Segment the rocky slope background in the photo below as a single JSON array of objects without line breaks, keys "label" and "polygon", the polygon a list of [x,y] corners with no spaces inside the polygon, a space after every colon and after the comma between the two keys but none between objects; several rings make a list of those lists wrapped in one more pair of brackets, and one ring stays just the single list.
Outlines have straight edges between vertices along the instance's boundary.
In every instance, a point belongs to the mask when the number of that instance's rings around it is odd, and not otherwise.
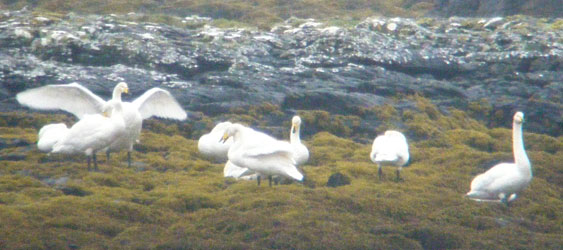
[{"label": "rocky slope background", "polygon": [[[499,18],[401,18],[371,17],[321,21],[277,15],[257,28],[243,22],[251,13],[241,12],[239,20],[218,18],[137,13],[112,14],[62,13],[44,11],[59,5],[47,8],[2,11],[0,19],[0,190],[0,248],[175,248],[342,248],[469,249],[559,248],[562,244],[563,125],[562,20],[518,15]],[[80,83],[107,99],[118,81],[127,81],[132,95],[123,97],[129,101],[151,87],[168,88],[190,114],[187,122],[147,120],[140,144],[136,146],[134,167],[127,169],[123,152],[107,163],[101,158],[101,172],[87,173],[82,157],[47,156],[35,150],[36,131],[47,122],[74,123],[74,118],[62,113],[35,112],[17,105],[13,96],[20,91],[47,84]],[[198,155],[195,140],[221,120],[239,121],[282,138],[288,138],[290,119],[295,113],[303,116],[303,136],[311,151],[311,161],[301,169],[307,174],[308,182],[270,188],[250,182],[237,182],[222,178],[222,166]],[[500,161],[512,160],[510,123],[516,109],[525,112],[525,143],[534,168],[534,182],[510,208],[463,199],[472,177]],[[391,182],[392,170],[385,167],[386,179],[377,181],[376,168],[368,159],[372,139],[389,128],[404,131],[411,144],[411,164],[404,172],[404,183]],[[455,0],[432,6],[412,2],[410,9],[387,7],[403,15],[453,4]],[[341,183],[326,183],[335,172],[343,175]],[[218,4],[212,13],[230,8]],[[235,10],[249,9],[244,5],[233,5]],[[163,2],[171,10],[182,11]]]}]

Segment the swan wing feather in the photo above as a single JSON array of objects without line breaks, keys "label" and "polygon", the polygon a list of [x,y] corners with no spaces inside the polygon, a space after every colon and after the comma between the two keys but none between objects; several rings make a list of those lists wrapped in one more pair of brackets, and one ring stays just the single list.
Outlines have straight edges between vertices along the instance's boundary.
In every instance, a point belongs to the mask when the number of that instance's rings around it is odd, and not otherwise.
[{"label": "swan wing feather", "polygon": [[139,97],[132,102],[138,109],[141,114],[142,118],[145,119],[155,116],[163,118],[175,119],[180,120],[184,120],[187,118],[187,114],[172,95],[167,91],[163,89],[157,88],[152,88]]},{"label": "swan wing feather", "polygon": [[87,114],[96,114],[102,112],[102,108],[105,103],[103,99],[96,95],[86,88],[77,83],[69,83],[71,84],[48,85],[23,91],[16,96],[17,101],[21,104],[32,108],[46,110],[64,110],[80,118]]}]

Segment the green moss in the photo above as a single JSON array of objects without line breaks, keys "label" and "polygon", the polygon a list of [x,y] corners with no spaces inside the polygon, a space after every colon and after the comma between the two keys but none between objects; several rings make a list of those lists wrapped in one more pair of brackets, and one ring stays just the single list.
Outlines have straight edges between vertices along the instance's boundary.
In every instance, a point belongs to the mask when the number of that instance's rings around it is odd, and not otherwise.
[{"label": "green moss", "polygon": [[[386,126],[404,123],[409,137],[410,163],[401,173],[404,181],[394,182],[394,167],[384,166],[382,181],[378,178],[376,165],[369,160],[371,143],[358,143],[351,139],[361,136],[359,117],[334,115],[321,111],[298,111],[307,127],[323,129],[304,140],[311,153],[310,162],[300,167],[307,176],[307,182],[269,187],[264,184],[257,186],[255,181],[237,181],[223,179],[223,165],[210,162],[197,152],[197,138],[225,116],[186,122],[190,132],[182,129],[182,124],[149,119],[133,155],[134,166],[127,168],[125,152],[114,153],[110,162],[99,156],[100,172],[87,172],[84,156],[68,157],[47,156],[33,149],[33,145],[0,149],[0,156],[16,153],[26,156],[22,161],[0,161],[0,247],[9,249],[120,248],[227,248],[232,249],[281,248],[442,249],[446,248],[515,249],[519,248],[536,249],[556,248],[563,243],[560,236],[563,223],[561,193],[563,176],[559,170],[563,139],[532,133],[523,134],[527,152],[533,166],[534,178],[531,184],[509,208],[501,204],[476,202],[463,198],[474,176],[485,171],[496,160],[512,159],[511,130],[506,128],[487,128],[467,112],[453,109],[443,113],[430,102],[419,97],[410,97],[417,102],[416,109],[395,110],[390,105],[364,110],[362,116],[390,122]],[[39,128],[48,116],[1,115],[12,121],[12,125],[0,126],[3,138],[21,138],[32,143]],[[286,116],[276,105],[266,104],[234,112],[229,118],[248,119],[249,124],[267,125],[264,120]],[[349,178],[351,184],[334,188],[327,186],[328,177],[338,171]]]},{"label": "green moss", "polygon": [[555,30],[559,30],[559,31],[563,30],[563,19],[557,19],[556,21],[551,24],[551,29]]}]

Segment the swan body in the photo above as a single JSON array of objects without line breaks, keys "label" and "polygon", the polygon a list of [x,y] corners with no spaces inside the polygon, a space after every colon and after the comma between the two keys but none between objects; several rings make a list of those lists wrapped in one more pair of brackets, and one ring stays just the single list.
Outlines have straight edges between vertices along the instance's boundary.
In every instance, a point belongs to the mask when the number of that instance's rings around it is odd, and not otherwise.
[{"label": "swan body", "polygon": [[297,165],[301,165],[307,162],[309,158],[309,152],[307,148],[303,143],[302,145],[300,138],[300,134],[301,118],[298,116],[294,116],[292,119],[292,126],[290,130],[290,141],[292,148],[293,146],[294,153],[294,157],[297,164]]},{"label": "swan body", "polygon": [[51,152],[54,144],[55,144],[68,133],[69,129],[64,123],[57,123],[55,124],[49,124],[44,126],[39,130],[37,146],[40,151],[45,152]]},{"label": "swan body", "polygon": [[107,102],[84,87],[77,83],[58,85],[49,85],[24,91],[15,96],[19,103],[28,107],[45,110],[64,110],[71,113],[79,118],[89,114],[98,114],[102,112],[102,108],[107,104],[115,105],[120,103],[126,128],[126,133],[124,133],[105,149],[109,156],[109,152],[114,151],[119,151],[125,149],[128,151],[128,164],[131,165],[130,155],[133,149],[133,145],[139,141],[142,125],[142,121],[153,116],[172,119],[183,120],[187,118],[186,113],[168,91],[158,88],[152,88],[136,99],[132,102],[122,102],[121,97],[121,93],[128,93],[128,88],[122,92],[127,83],[121,82],[115,86],[111,100]]},{"label": "swan body", "polygon": [[225,161],[228,159],[227,155],[229,149],[232,144],[233,140],[230,138],[222,144],[220,141],[226,129],[233,124],[227,121],[219,123],[207,134],[201,136],[198,141],[198,149],[200,153],[208,157],[218,161]]},{"label": "swan body", "polygon": [[508,203],[516,199],[519,193],[528,186],[532,179],[532,172],[531,165],[524,148],[522,130],[522,124],[524,120],[524,115],[521,111],[514,114],[513,123],[513,151],[515,163],[501,163],[494,166],[484,173],[476,176],[471,183],[471,190],[465,195],[469,198],[479,201],[490,201]]},{"label": "swan body", "polygon": [[370,159],[378,165],[378,175],[381,180],[382,173],[382,165],[387,165],[394,166],[398,167],[397,172],[397,181],[400,180],[400,172],[403,166],[407,163],[409,159],[409,155],[408,144],[405,136],[401,133],[397,131],[391,130],[387,130],[384,134],[376,137],[372,145],[372,150],[370,154]]},{"label": "swan body", "polygon": [[[293,149],[290,143],[278,140],[266,135],[262,135],[258,136],[247,128],[239,124],[233,124],[225,130],[222,140],[225,141],[232,136],[233,142],[228,152],[228,160],[239,167],[246,168],[255,172],[259,175],[271,177],[276,175],[291,178],[300,181],[305,177],[297,170],[295,161],[293,157]],[[258,177],[258,186],[260,183],[260,178]]]},{"label": "swan body", "polygon": [[90,169],[90,157],[94,157],[94,165],[97,170],[97,165],[95,155],[97,151],[109,146],[114,141],[125,133],[126,129],[122,114],[122,108],[120,104],[115,105],[108,105],[108,108],[111,112],[111,116],[107,117],[99,114],[85,115],[67,131],[68,132],[53,145],[51,153],[74,154],[84,153],[88,158],[88,169]]},{"label": "swan body", "polygon": [[234,164],[230,161],[227,161],[224,168],[224,177],[231,177],[236,179],[251,180],[256,179],[256,175],[255,172],[247,168],[243,168],[238,166]]}]

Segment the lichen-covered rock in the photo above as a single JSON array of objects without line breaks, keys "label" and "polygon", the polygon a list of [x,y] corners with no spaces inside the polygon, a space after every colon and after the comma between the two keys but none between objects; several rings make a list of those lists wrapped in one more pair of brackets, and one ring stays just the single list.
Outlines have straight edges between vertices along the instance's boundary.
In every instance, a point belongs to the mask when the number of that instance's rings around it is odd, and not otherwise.
[{"label": "lichen-covered rock", "polygon": [[561,29],[553,28],[557,21],[520,16],[500,18],[428,18],[417,20],[401,18],[369,18],[352,28],[333,27],[313,20],[290,19],[269,31],[235,28],[219,28],[208,25],[210,20],[192,17],[182,21],[192,24],[183,28],[153,23],[133,21],[130,15],[86,15],[70,14],[56,18],[46,18],[26,10],[10,13],[0,22],[0,109],[13,110],[22,108],[12,98],[18,91],[47,84],[78,82],[108,99],[112,88],[119,81],[128,81],[133,97],[154,86],[171,89],[185,109],[213,116],[230,114],[232,109],[269,103],[283,107],[282,116],[271,116],[261,125],[279,130],[279,121],[288,119],[297,110],[326,110],[333,114],[360,116],[367,130],[374,132],[378,125],[362,114],[363,109],[388,104],[401,111],[413,108],[412,102],[396,101],[407,95],[418,94],[430,99],[445,113],[450,108],[466,110],[472,103],[486,101],[490,107],[488,113],[473,116],[493,124],[503,123],[518,108],[526,113],[529,131],[558,135],[562,134],[563,112],[561,100],[563,89]]}]

